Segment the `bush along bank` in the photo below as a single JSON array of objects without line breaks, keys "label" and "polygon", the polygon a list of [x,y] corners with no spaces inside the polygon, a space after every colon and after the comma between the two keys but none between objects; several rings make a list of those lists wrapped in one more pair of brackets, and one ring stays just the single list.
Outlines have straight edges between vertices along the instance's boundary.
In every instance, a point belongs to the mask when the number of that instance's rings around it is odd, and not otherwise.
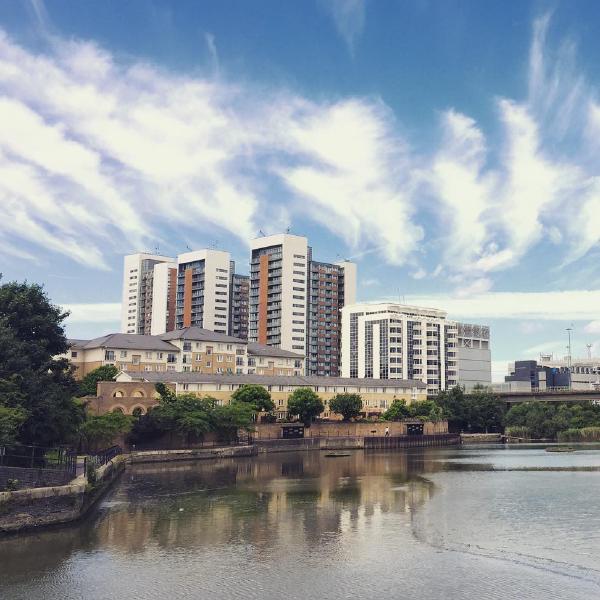
[{"label": "bush along bank", "polygon": [[557,439],[561,441],[600,441],[600,407],[587,402],[575,403],[552,403],[529,402],[513,406],[507,413],[505,419],[507,436],[525,439]]}]

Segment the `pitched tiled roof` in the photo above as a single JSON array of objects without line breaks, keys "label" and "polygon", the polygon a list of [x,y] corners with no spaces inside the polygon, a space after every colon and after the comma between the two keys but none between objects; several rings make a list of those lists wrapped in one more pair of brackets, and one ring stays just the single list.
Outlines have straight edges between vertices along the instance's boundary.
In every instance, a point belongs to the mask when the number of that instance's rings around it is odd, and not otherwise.
[{"label": "pitched tiled roof", "polygon": [[163,340],[177,340],[182,339],[194,341],[204,341],[221,342],[245,344],[247,340],[244,340],[223,334],[214,332],[210,330],[198,327],[188,327],[168,332],[159,336]]},{"label": "pitched tiled roof", "polygon": [[304,359],[304,355],[299,353],[293,352],[276,347],[253,343],[248,343],[247,350],[249,355],[258,356],[267,356],[300,359]]},{"label": "pitched tiled roof", "polygon": [[133,334],[111,333],[88,341],[81,341],[85,343],[77,347],[84,349],[105,348],[140,350],[161,350],[169,352],[179,352],[178,348],[156,336]]}]

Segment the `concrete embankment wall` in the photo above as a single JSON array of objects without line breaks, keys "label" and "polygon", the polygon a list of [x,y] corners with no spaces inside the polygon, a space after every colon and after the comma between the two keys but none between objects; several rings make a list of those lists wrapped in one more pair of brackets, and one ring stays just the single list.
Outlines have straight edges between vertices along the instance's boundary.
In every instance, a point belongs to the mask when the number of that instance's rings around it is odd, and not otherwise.
[{"label": "concrete embankment wall", "polygon": [[234,446],[232,447],[210,448],[201,448],[173,450],[139,451],[133,452],[129,455],[128,460],[131,464],[199,460],[254,456],[258,451],[256,446]]},{"label": "concrete embankment wall", "polygon": [[494,443],[501,443],[503,438],[502,434],[498,433],[494,433],[486,434],[482,433],[472,434],[466,434],[462,433],[464,434],[460,434],[461,440],[463,444],[467,444]]},{"label": "concrete embankment wall", "polygon": [[[305,438],[339,437],[346,438],[354,437],[383,436],[388,428],[390,436],[398,436],[407,435],[407,422],[338,422],[316,422],[303,430]],[[298,425],[298,423],[262,423],[257,425],[252,435],[255,441],[269,440],[282,437],[282,428],[289,425]],[[448,429],[447,421],[423,422],[423,435],[430,435],[447,433]]]},{"label": "concrete embankment wall", "polygon": [[108,488],[112,482],[125,468],[126,457],[119,456],[97,470],[97,482],[93,485],[88,485],[84,476],[80,476],[69,484],[60,486],[24,489],[8,492],[0,492],[0,534],[17,532],[37,527],[67,523],[78,519],[86,513]]}]

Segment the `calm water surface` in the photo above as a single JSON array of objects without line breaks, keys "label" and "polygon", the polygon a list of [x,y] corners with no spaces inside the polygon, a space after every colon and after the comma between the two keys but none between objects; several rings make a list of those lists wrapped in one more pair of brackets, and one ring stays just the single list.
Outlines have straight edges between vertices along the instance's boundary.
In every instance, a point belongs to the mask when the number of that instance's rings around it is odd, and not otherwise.
[{"label": "calm water surface", "polygon": [[350,457],[328,458],[319,452],[274,454],[259,458],[130,468],[91,519],[74,527],[0,540],[0,596],[1,600],[102,599],[343,599],[350,598],[497,599],[600,599],[600,450],[585,449],[572,454],[549,454],[541,448],[480,448],[430,449],[388,453],[353,452]]}]

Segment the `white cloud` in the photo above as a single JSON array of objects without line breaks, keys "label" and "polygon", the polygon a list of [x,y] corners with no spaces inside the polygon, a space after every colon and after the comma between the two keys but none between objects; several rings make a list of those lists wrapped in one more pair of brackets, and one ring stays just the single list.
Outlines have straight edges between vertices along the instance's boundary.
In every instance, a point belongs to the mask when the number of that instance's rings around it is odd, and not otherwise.
[{"label": "white cloud", "polygon": [[362,34],[365,22],[365,16],[366,0],[322,0],[321,4],[324,8],[331,16],[338,32],[348,47],[350,53],[354,53],[354,46],[356,38]]},{"label": "white cloud", "polygon": [[427,275],[427,271],[426,270],[422,268],[418,268],[418,269],[410,274],[410,275],[413,279],[418,280],[424,279]]},{"label": "white cloud", "polygon": [[334,104],[326,110],[311,110],[294,118],[288,133],[290,144],[308,159],[306,164],[280,169],[281,176],[296,193],[309,201],[308,208],[313,219],[321,222],[352,247],[368,244],[380,244],[387,262],[401,265],[413,251],[423,235],[423,230],[412,222],[410,166],[403,144],[393,135],[389,112],[382,104],[367,104],[361,101],[351,100]]},{"label": "white cloud", "polygon": [[455,293],[457,297],[462,298],[467,298],[474,295],[479,295],[484,293],[491,289],[492,285],[491,279],[484,277],[473,280],[470,284],[462,285],[458,287]]},{"label": "white cloud", "polygon": [[[535,21],[529,61],[529,91],[525,100],[497,99],[500,149],[494,152],[482,126],[452,107],[441,114],[441,143],[428,155],[417,155],[401,135],[394,114],[380,99],[350,97],[316,101],[284,89],[262,89],[247,83],[235,85],[221,77],[181,76],[137,60],[125,64],[94,44],[52,36],[46,55],[25,50],[0,31],[0,237],[13,255],[18,247],[22,256],[60,252],[92,267],[107,268],[109,255],[160,244],[168,252],[181,240],[195,242],[216,231],[247,241],[261,228],[310,217],[344,242],[356,257],[378,252],[388,264],[410,266],[416,279],[426,272],[415,264],[439,264],[430,276],[443,275],[449,282],[476,281],[468,292],[478,294],[490,289],[494,272],[514,266],[546,235],[556,246],[557,266],[584,256],[600,241],[600,171],[597,157],[600,134],[600,106],[594,101],[595,93],[576,70],[575,45],[567,40],[554,52],[546,42],[550,16]],[[348,44],[352,44],[364,26],[365,2],[341,0],[327,4]],[[217,69],[215,38],[206,33],[205,41]],[[572,137],[568,146],[561,145],[564,128]],[[169,247],[169,230],[177,231],[177,240]],[[282,182],[287,198],[276,197]],[[40,16],[44,3],[31,5]],[[429,262],[427,253],[440,252]]]},{"label": "white cloud", "polygon": [[504,377],[509,374],[508,370],[508,366],[510,361],[506,360],[493,360],[491,366],[492,382],[496,383],[499,382],[505,382]]},{"label": "white cloud", "polygon": [[590,322],[584,327],[584,331],[587,333],[598,334],[600,334],[600,320],[595,320]]},{"label": "white cloud", "polygon": [[521,351],[521,356],[525,358],[535,358],[540,354],[554,354],[558,356],[563,356],[566,352],[566,340],[552,340],[550,341],[545,341],[525,349]]},{"label": "white cloud", "polygon": [[[600,315],[600,290],[570,290],[553,292],[490,292],[464,297],[460,297],[444,294],[406,295],[406,304],[425,306],[446,310],[450,317],[476,320],[487,319],[532,319],[555,320],[594,320]],[[389,297],[387,301],[397,301],[396,298]]]},{"label": "white cloud", "polygon": [[120,317],[121,303],[93,303],[87,304],[83,303],[81,304],[62,304],[62,309],[71,312],[66,322],[68,326],[77,323],[111,323],[120,321]]},{"label": "white cloud", "polygon": [[[275,206],[269,204],[268,179],[281,177],[299,200],[296,210],[313,217],[359,252],[381,251],[390,263],[402,264],[418,245],[423,230],[412,221],[411,170],[404,142],[396,136],[393,115],[380,100],[355,98],[318,104],[277,89],[269,93],[249,87],[239,88],[226,82],[172,75],[145,63],[119,64],[110,54],[90,43],[54,39],[52,53],[37,56],[15,44],[0,32],[0,115],[5,126],[0,133],[0,235],[13,242],[20,239],[101,269],[106,266],[106,249],[118,253],[159,244],[166,248],[165,225],[177,229],[180,240],[219,228],[246,241],[255,235],[263,219],[273,226],[273,214],[288,219],[293,206],[281,211],[281,198]],[[214,51],[214,39],[206,39]]]}]

